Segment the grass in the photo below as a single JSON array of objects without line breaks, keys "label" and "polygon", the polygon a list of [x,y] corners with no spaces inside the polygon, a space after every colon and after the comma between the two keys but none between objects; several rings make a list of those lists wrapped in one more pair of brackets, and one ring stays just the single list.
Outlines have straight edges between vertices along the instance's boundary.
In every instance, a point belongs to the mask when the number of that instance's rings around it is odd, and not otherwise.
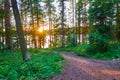
[{"label": "grass", "polygon": [[31,49],[29,50],[31,57],[31,61],[26,62],[22,60],[20,51],[12,52],[5,51],[4,53],[0,53],[1,54],[0,57],[0,78],[4,79],[5,80],[39,80],[46,79],[46,80],[57,74],[61,72],[63,67],[62,65],[63,57],[58,54],[55,52],[46,50],[38,49]]},{"label": "grass", "polygon": [[54,50],[60,51],[73,52],[77,55],[80,56],[91,58],[93,58],[105,60],[110,60],[115,59],[120,57],[120,49],[119,45],[116,49],[115,47],[111,45],[111,47],[109,51],[105,53],[93,53],[95,54],[88,52],[87,51],[87,47],[88,49],[89,45],[83,44],[84,45],[79,45],[75,47],[69,47],[61,48],[57,48]]}]

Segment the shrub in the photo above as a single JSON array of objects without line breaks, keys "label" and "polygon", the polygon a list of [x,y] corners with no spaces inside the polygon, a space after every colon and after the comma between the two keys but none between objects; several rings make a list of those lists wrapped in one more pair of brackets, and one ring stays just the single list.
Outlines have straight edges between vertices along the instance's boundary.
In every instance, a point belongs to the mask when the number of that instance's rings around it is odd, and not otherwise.
[{"label": "shrub", "polygon": [[67,46],[77,46],[77,41],[76,34],[71,35],[70,31],[67,36],[68,36],[67,39]]},{"label": "shrub", "polygon": [[120,57],[120,45],[115,45],[111,44],[110,47],[107,52],[100,53],[95,51],[94,53],[90,52],[88,52],[89,47],[90,47],[92,46],[85,44],[87,45],[83,44],[85,45],[78,46],[75,50],[75,53],[80,56],[88,57],[91,58],[95,58],[100,59],[109,60],[113,59],[118,58]]},{"label": "shrub", "polygon": [[36,49],[34,51],[34,49],[32,50],[31,48],[30,53],[31,51],[31,56],[32,60],[28,62],[24,62],[20,57],[20,52],[15,52],[14,54],[10,55],[8,55],[0,56],[0,60],[2,60],[2,62],[0,62],[0,78],[2,78],[10,80],[19,80],[17,79],[24,80],[33,80],[45,78],[49,78],[61,72],[62,70],[62,65],[61,61],[63,60],[63,57],[56,53],[52,51],[48,51]]},{"label": "shrub", "polygon": [[103,53],[108,51],[109,49],[109,39],[106,34],[103,34],[102,32],[102,34],[97,31],[93,33],[90,33],[90,42],[88,50],[89,53]]},{"label": "shrub", "polygon": [[83,55],[85,55],[87,51],[87,49],[89,45],[85,44],[81,44],[83,45],[79,45],[75,50],[75,53],[80,56]]}]

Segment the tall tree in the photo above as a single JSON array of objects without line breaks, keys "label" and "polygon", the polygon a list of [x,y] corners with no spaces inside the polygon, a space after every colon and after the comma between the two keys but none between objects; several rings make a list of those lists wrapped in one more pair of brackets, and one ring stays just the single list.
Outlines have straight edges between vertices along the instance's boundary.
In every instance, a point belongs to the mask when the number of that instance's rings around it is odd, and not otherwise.
[{"label": "tall tree", "polygon": [[5,33],[6,45],[8,49],[12,49],[13,46],[12,45],[11,30],[11,26],[10,19],[10,0],[4,0],[4,4],[5,18]]},{"label": "tall tree", "polygon": [[17,3],[17,1],[15,0],[11,0],[12,6],[13,11],[15,19],[16,27],[17,32],[19,40],[20,46],[22,53],[23,60],[27,60],[26,61],[30,60],[30,56],[28,50],[27,51],[27,46],[25,40],[23,32],[21,20],[18,8]]},{"label": "tall tree", "polygon": [[37,48],[37,43],[35,37],[36,37],[35,34],[35,26],[34,15],[33,4],[32,0],[29,0],[30,4],[31,13],[32,25],[33,30],[32,28],[33,33],[33,37],[34,47]]},{"label": "tall tree", "polygon": [[82,43],[85,43],[85,39],[86,35],[85,29],[88,25],[87,24],[87,18],[88,20],[87,15],[87,2],[88,4],[87,0],[82,0],[82,24],[83,28],[81,29],[82,37]]},{"label": "tall tree", "polygon": [[64,25],[65,25],[64,22],[64,11],[65,7],[64,2],[66,0],[61,0],[60,4],[61,2],[61,21],[62,33],[61,31],[62,37],[62,47],[66,46],[65,45],[65,42],[64,44],[65,40],[65,36]]},{"label": "tall tree", "polygon": [[[43,29],[42,28],[44,27],[41,24],[43,24],[42,21],[44,20],[42,18],[43,18],[43,15],[44,13],[43,13],[43,10],[41,9],[41,5],[39,4],[41,0],[36,0],[36,1],[34,1],[35,3],[34,3],[35,4],[35,8],[34,11],[35,11],[36,25],[38,26],[36,27],[37,29],[42,29],[42,34],[43,34]],[[42,43],[43,42],[44,36],[39,34],[37,35],[40,36],[38,37],[39,39],[38,39],[38,46],[39,48],[42,48],[43,45],[44,45],[44,43]],[[42,45],[43,44],[43,45]]]},{"label": "tall tree", "polygon": [[3,1],[0,1],[0,21],[1,25],[0,30],[0,41],[3,45],[5,40],[4,37],[4,21],[5,13],[4,8]]},{"label": "tall tree", "polygon": [[110,31],[111,33],[111,27],[110,25],[111,21],[110,19],[112,18],[114,10],[113,8],[113,4],[108,0],[104,1],[104,2],[101,0],[97,1],[99,0],[95,0],[94,3],[93,1],[89,10],[89,14],[90,28],[90,33],[91,31],[90,36],[90,43],[91,47],[90,48],[90,52],[94,53],[99,52],[101,53],[102,51],[102,53],[108,51],[109,47],[109,42],[111,34]]},{"label": "tall tree", "polygon": [[115,0],[114,2],[116,7],[116,32],[117,30],[116,34],[117,32],[116,39],[117,37],[117,42],[120,42],[120,5],[119,0]]},{"label": "tall tree", "polygon": [[28,11],[30,7],[29,2],[28,0],[20,0],[22,1],[18,3],[20,3],[20,12],[22,24],[25,30],[24,32],[25,34],[25,39],[27,43],[27,47],[28,45],[30,48],[30,44],[28,43],[30,43],[29,34],[28,34],[30,30],[30,27],[32,26],[28,26],[28,22],[27,24],[28,20],[27,17],[28,19],[27,14],[30,12]]},{"label": "tall tree", "polygon": [[65,46],[65,42],[64,44],[65,40],[65,36],[64,25],[65,25],[64,22],[64,12],[65,8],[64,1],[66,0],[60,0],[61,8],[61,25],[62,33],[61,31],[62,39],[62,46],[60,47],[64,47]]},{"label": "tall tree", "polygon": [[78,35],[79,45],[81,40],[80,34],[81,36],[81,17],[82,5],[82,0],[79,0],[77,4],[77,9],[78,21]]},{"label": "tall tree", "polygon": [[77,45],[77,18],[76,11],[77,7],[76,4],[76,0],[72,0],[73,13],[73,41],[72,42],[74,46]]},{"label": "tall tree", "polygon": [[55,1],[53,0],[45,0],[45,4],[47,5],[45,5],[47,10],[47,14],[49,21],[49,30],[50,42],[50,46],[51,48],[52,40],[52,33],[51,35],[52,29],[52,14],[54,10],[54,6],[51,4]]}]

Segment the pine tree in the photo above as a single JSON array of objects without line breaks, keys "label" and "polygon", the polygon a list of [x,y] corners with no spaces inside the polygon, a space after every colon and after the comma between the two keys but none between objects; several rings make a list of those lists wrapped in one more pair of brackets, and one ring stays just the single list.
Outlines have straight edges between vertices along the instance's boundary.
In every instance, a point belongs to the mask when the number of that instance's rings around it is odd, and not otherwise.
[{"label": "pine tree", "polygon": [[113,8],[114,8],[112,3],[108,0],[104,1],[104,2],[101,0],[96,0],[93,2],[92,3],[89,10],[89,14],[90,28],[90,32],[91,32],[89,36],[90,36],[90,43],[91,47],[90,48],[90,52],[92,53],[101,52],[99,53],[103,52],[101,53],[108,51],[109,47],[109,42],[111,34],[112,36],[111,31],[111,24],[110,26],[111,20],[110,20],[112,17],[114,12]]},{"label": "pine tree", "polygon": [[27,46],[25,40],[23,32],[21,20],[18,8],[17,3],[17,1],[15,0],[11,0],[12,6],[13,11],[16,25],[17,35],[18,33],[19,42],[22,54],[23,60],[27,61],[30,60],[30,56],[28,50],[27,51]]},{"label": "pine tree", "polygon": [[4,4],[5,18],[5,36],[7,49],[8,49],[12,50],[13,46],[12,45],[12,40],[11,35],[12,37],[11,32],[11,25],[10,18],[11,20],[10,15],[10,0],[4,0]]},{"label": "pine tree", "polygon": [[45,6],[47,10],[47,14],[49,23],[49,31],[50,41],[49,39],[50,42],[50,46],[49,44],[50,48],[52,44],[52,15],[55,7],[51,4],[55,1],[53,0],[45,0],[45,4],[47,4]]},{"label": "pine tree", "polygon": [[81,40],[80,34],[81,36],[81,17],[82,5],[82,0],[79,0],[77,4],[77,9],[78,21],[78,35],[79,45]]},{"label": "pine tree", "polygon": [[65,9],[64,0],[60,0],[61,8],[61,23],[62,33],[61,31],[62,39],[62,46],[60,47],[65,47],[65,42],[64,44],[65,40],[65,35],[64,24],[65,26],[64,21],[64,13],[65,15],[64,11]]}]

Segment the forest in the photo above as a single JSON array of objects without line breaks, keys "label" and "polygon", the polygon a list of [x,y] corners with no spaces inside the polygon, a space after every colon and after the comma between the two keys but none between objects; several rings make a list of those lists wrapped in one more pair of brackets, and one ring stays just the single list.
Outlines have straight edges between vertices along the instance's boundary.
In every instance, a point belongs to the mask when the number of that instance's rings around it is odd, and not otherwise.
[{"label": "forest", "polygon": [[0,0],[0,80],[120,80],[120,0]]}]

